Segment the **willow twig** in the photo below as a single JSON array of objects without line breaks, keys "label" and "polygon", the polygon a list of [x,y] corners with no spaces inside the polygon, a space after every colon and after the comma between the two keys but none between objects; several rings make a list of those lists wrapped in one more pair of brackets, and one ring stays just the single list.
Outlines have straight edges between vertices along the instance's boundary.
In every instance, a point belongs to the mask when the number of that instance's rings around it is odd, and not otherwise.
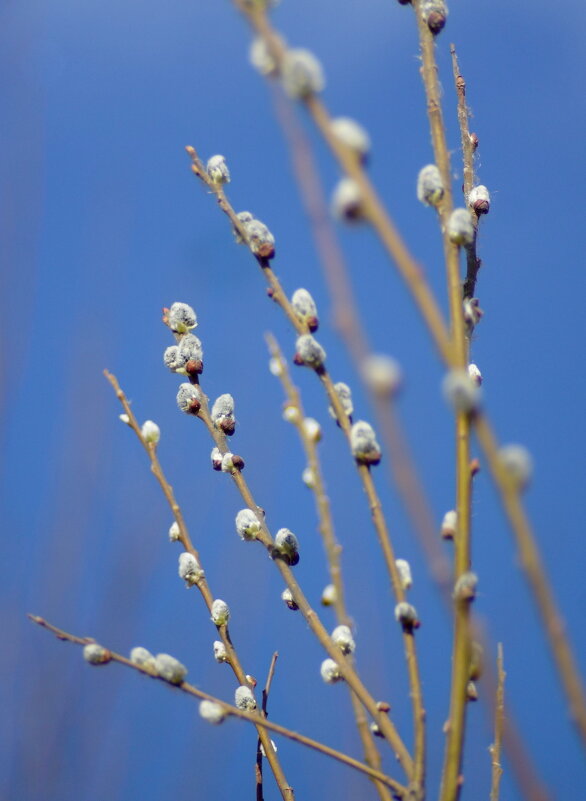
[{"label": "willow twig", "polygon": [[[151,464],[151,471],[157,480],[170,507],[179,528],[179,540],[186,551],[194,556],[198,564],[202,566],[201,557],[192,542],[180,507],[176,499],[172,488],[164,473],[158,458],[155,443],[147,442],[130,404],[114,375],[106,370],[104,374],[114,390],[125,412],[127,424],[134,432],[147,453]],[[294,801],[294,795],[274,750],[270,746],[270,739],[264,729],[258,728],[258,735],[265,749],[268,761],[284,801]],[[248,686],[247,678],[229,634],[228,625],[217,626],[218,633],[226,650],[227,660],[239,684]],[[210,614],[214,598],[204,574],[196,583]]]},{"label": "willow twig", "polygon": [[[250,722],[258,728],[274,732],[332,758],[370,777],[385,783],[397,796],[402,797],[407,794],[407,788],[385,774],[370,767],[351,757],[307,736],[300,734],[260,716],[259,712],[247,712],[229,704],[201,690],[187,682],[183,681],[178,685],[173,685],[174,689],[202,700],[209,700],[219,705],[226,715]],[[85,645],[96,642],[92,637],[79,637],[71,634],[49,623],[41,617],[30,614],[27,616],[35,623],[53,633],[58,639],[80,645]],[[117,662],[135,670],[140,673],[155,679],[162,680],[148,669],[115,652],[108,649],[111,661]]]},{"label": "willow twig", "polygon": [[503,659],[503,648],[501,643],[498,644],[497,668],[498,681],[495,702],[495,730],[494,743],[489,749],[492,760],[492,773],[490,797],[490,801],[498,801],[500,788],[500,783],[503,771],[501,764],[501,747],[503,738],[505,705],[504,707],[504,685],[506,674],[504,670]]},{"label": "willow twig", "polygon": [[[263,747],[260,736],[257,741],[257,747],[255,771],[256,781],[256,795],[257,801],[264,801],[263,784]],[[261,712],[265,720],[268,716],[268,699],[274,675],[278,653],[274,652],[272,656],[267,677],[264,688],[262,692]]]}]

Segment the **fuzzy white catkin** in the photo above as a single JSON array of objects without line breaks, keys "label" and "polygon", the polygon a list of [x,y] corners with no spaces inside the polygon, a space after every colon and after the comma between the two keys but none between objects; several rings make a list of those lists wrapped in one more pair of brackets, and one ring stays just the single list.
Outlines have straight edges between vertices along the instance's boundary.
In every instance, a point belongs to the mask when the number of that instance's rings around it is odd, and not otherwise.
[{"label": "fuzzy white catkin", "polygon": [[393,358],[384,354],[373,354],[367,357],[362,367],[362,373],[365,380],[371,390],[376,394],[383,397],[391,397],[397,392],[401,385],[402,381],[402,372],[399,363]]},{"label": "fuzzy white catkin", "polygon": [[168,326],[174,332],[180,334],[185,333],[197,326],[197,317],[195,312],[192,307],[185,303],[176,302],[171,305],[167,315]]},{"label": "fuzzy white catkin", "polygon": [[163,361],[166,367],[172,371],[175,372],[182,369],[185,365],[186,361],[177,345],[173,345],[166,348],[163,355]]},{"label": "fuzzy white catkin", "polygon": [[303,429],[308,439],[312,442],[316,443],[320,441],[322,437],[322,432],[321,427],[318,421],[310,417],[306,417],[303,421]]},{"label": "fuzzy white catkin", "polygon": [[169,529],[168,535],[171,542],[179,540],[181,535],[180,528],[177,522],[178,521],[174,521]]},{"label": "fuzzy white catkin", "polygon": [[240,685],[235,692],[235,706],[241,710],[250,711],[255,710],[257,705],[253,694],[250,688],[244,685]]},{"label": "fuzzy white catkin", "polygon": [[275,537],[273,551],[273,555],[281,558],[289,564],[293,566],[298,563],[299,559],[298,548],[299,550],[299,544],[296,536],[288,528],[282,528],[277,531]]},{"label": "fuzzy white catkin", "polygon": [[184,366],[187,361],[201,361],[203,358],[203,350],[201,340],[193,334],[189,333],[183,336],[178,346],[179,350],[178,361],[183,361]]},{"label": "fuzzy white catkin", "polygon": [[230,174],[224,155],[214,155],[208,160],[206,169],[209,177],[215,184],[222,184],[230,182]]},{"label": "fuzzy white catkin", "polygon": [[199,390],[196,387],[189,383],[185,382],[180,385],[177,395],[177,404],[180,410],[189,414],[197,405],[201,403]]},{"label": "fuzzy white catkin", "polygon": [[368,157],[371,147],[370,137],[365,128],[352,118],[348,117],[339,117],[331,120],[331,129],[337,139],[349,148],[359,159],[363,161]]},{"label": "fuzzy white catkin", "polygon": [[479,185],[472,188],[468,196],[468,205],[475,211],[477,215],[489,213],[490,207],[490,194],[486,186],[482,185]]},{"label": "fuzzy white catkin", "polygon": [[230,609],[226,602],[220,599],[213,600],[211,611],[211,618],[215,625],[219,626],[227,624],[230,618]]},{"label": "fuzzy white catkin", "polygon": [[[334,389],[347,416],[347,417],[351,417],[354,411],[351,388],[346,383],[342,382],[338,382],[334,385]],[[329,413],[332,418],[337,419],[337,415],[332,405],[327,408]]]},{"label": "fuzzy white catkin", "polygon": [[418,622],[417,613],[414,607],[410,604],[406,602],[399,602],[395,608],[395,619],[405,628],[409,628],[414,627],[417,622]]},{"label": "fuzzy white catkin", "polygon": [[254,218],[244,223],[248,244],[251,251],[256,255],[261,257],[270,258],[274,255],[275,238],[267,226],[259,220]]},{"label": "fuzzy white catkin", "polygon": [[169,683],[176,684],[183,682],[187,674],[187,668],[175,658],[162,652],[155,657],[155,662],[158,676]]},{"label": "fuzzy white catkin", "polygon": [[438,34],[444,27],[448,13],[448,10],[444,0],[421,0],[420,9],[421,14],[424,20],[434,35]]},{"label": "fuzzy white catkin", "polygon": [[154,656],[145,647],[137,646],[130,651],[130,661],[137,665],[152,672],[156,672],[156,661]]},{"label": "fuzzy white catkin", "polygon": [[111,654],[107,649],[97,643],[90,643],[85,645],[83,651],[83,657],[89,664],[96,665],[105,664],[111,660]]},{"label": "fuzzy white catkin", "polygon": [[479,386],[470,376],[468,370],[453,369],[447,373],[443,380],[442,387],[444,396],[448,402],[457,413],[471,413],[479,408],[481,399],[481,390]]},{"label": "fuzzy white catkin", "polygon": [[309,318],[318,318],[317,307],[313,298],[309,292],[303,288],[298,288],[293,294],[291,300],[291,304],[297,316],[301,321],[305,321]]},{"label": "fuzzy white catkin", "polygon": [[279,359],[272,357],[269,361],[269,370],[272,375],[276,377],[280,377],[283,373],[283,368],[281,363]]},{"label": "fuzzy white catkin", "polygon": [[225,646],[223,642],[216,640],[213,644],[213,652],[215,661],[219,663],[224,663],[228,661],[227,651]]},{"label": "fuzzy white catkin", "polygon": [[341,179],[334,189],[331,201],[331,208],[332,214],[336,219],[348,222],[354,222],[359,221],[362,217],[362,197],[360,189],[358,185],[353,179],[347,177]]},{"label": "fuzzy white catkin", "polygon": [[326,352],[313,336],[309,334],[299,336],[296,342],[296,356],[303,365],[316,369],[324,365],[326,357]]},{"label": "fuzzy white catkin", "polygon": [[433,206],[438,206],[442,201],[444,194],[444,188],[440,172],[435,164],[428,164],[419,171],[417,182],[417,194],[418,200],[426,205]]},{"label": "fuzzy white catkin", "polygon": [[471,245],[474,240],[475,231],[470,212],[464,208],[455,208],[452,212],[448,220],[447,227],[447,231],[450,241],[461,246],[466,246]]},{"label": "fuzzy white catkin", "polygon": [[237,534],[244,540],[254,540],[261,529],[261,524],[253,510],[246,508],[239,511],[236,516],[235,522]]},{"label": "fuzzy white catkin", "polygon": [[331,634],[331,639],[340,649],[345,654],[349,654],[354,652],[356,648],[356,645],[349,627],[343,624],[336,627]]},{"label": "fuzzy white catkin", "polygon": [[324,587],[322,592],[321,599],[321,604],[326,607],[332,606],[336,603],[337,597],[336,589],[334,584],[329,584]]},{"label": "fuzzy white catkin", "polygon": [[456,510],[449,510],[443,517],[441,528],[441,536],[445,539],[452,539],[456,536],[457,530],[457,514]]},{"label": "fuzzy white catkin", "polygon": [[480,370],[476,364],[470,363],[468,366],[468,374],[473,382],[478,386],[481,386],[482,382],[482,375]]},{"label": "fuzzy white catkin", "polygon": [[190,587],[194,585],[203,577],[204,573],[197,561],[197,559],[190,553],[184,552],[179,555],[179,562],[178,571],[179,577],[185,581],[187,587]]},{"label": "fuzzy white catkin", "polygon": [[300,99],[323,90],[325,86],[325,80],[322,67],[318,59],[308,49],[292,49],[287,51],[281,66],[281,76],[283,87],[292,98]]},{"label": "fuzzy white catkin", "polygon": [[152,444],[157,444],[160,439],[160,429],[158,425],[154,422],[150,420],[146,420],[143,424],[141,428],[141,433],[143,438],[145,442]]},{"label": "fuzzy white catkin", "polygon": [[222,723],[226,717],[226,713],[221,705],[206,699],[203,699],[199,705],[199,713],[202,718],[213,725],[218,725]]},{"label": "fuzzy white catkin", "polygon": [[338,664],[332,658],[327,658],[321,663],[320,672],[322,679],[329,684],[335,683],[343,679],[340,673]]},{"label": "fuzzy white catkin", "polygon": [[510,444],[500,448],[498,455],[499,462],[503,470],[519,489],[524,489],[530,481],[533,471],[533,462],[530,453],[524,446],[516,444]]},{"label": "fuzzy white catkin", "polygon": [[412,585],[412,577],[411,568],[409,562],[403,559],[397,559],[395,563],[400,577],[401,585],[404,590],[408,590]]},{"label": "fuzzy white catkin", "polygon": [[352,425],[350,433],[350,442],[352,453],[355,459],[359,464],[372,465],[379,464],[381,457],[381,450],[376,438],[375,432],[370,424],[365,421],[358,421]]},{"label": "fuzzy white catkin", "polygon": [[290,589],[286,588],[281,594],[281,598],[287,606],[287,607],[293,611],[295,611],[299,608],[297,604],[294,599],[293,595]]},{"label": "fuzzy white catkin", "polygon": [[[277,64],[270,51],[266,43],[262,37],[255,37],[252,42],[249,51],[249,60],[251,64],[260,74],[265,76],[274,75],[277,71]],[[280,37],[277,37],[280,44],[284,47],[286,42]]]},{"label": "fuzzy white catkin", "polygon": [[314,472],[312,468],[308,467],[303,470],[302,475],[302,480],[306,487],[313,490],[316,486],[316,477]]}]

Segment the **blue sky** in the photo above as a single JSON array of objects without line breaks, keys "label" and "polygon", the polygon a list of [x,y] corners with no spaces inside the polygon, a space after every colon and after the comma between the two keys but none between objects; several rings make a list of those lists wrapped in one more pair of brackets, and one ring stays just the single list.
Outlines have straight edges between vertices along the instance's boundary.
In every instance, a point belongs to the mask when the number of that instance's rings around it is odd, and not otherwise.
[{"label": "blue sky", "polygon": [[[165,539],[170,518],[136,441],[118,420],[119,411],[101,370],[116,372],[140,419],[154,418],[162,428],[160,456],[182,503],[212,586],[233,608],[232,634],[249,672],[262,678],[274,649],[281,654],[270,708],[274,719],[358,755],[345,688],[324,686],[317,672],[322,655],[302,621],[281,606],[279,578],[260,550],[237,540],[232,521],[241,504],[227,478],[208,469],[210,444],[201,428],[175,411],[176,377],[163,370],[161,355],[170,338],[160,322],[160,307],[182,299],[197,308],[206,357],[204,389],[211,397],[230,391],[236,398],[239,429],[233,446],[247,459],[246,475],[273,528],[289,526],[303,541],[299,578],[314,603],[327,580],[311,497],[299,480],[304,461],[293,431],[280,419],[281,390],[268,372],[263,333],[270,329],[292,355],[294,334],[267,297],[255,263],[232,239],[225,219],[191,175],[183,147],[193,143],[204,157],[223,152],[233,173],[229,193],[236,209],[250,209],[270,226],[277,239],[276,270],[288,291],[305,285],[321,309],[321,335],[333,377],[353,384],[360,417],[373,416],[329,319],[329,298],[269,90],[247,63],[249,32],[229,3],[20,1],[1,7],[0,83],[5,114],[2,134],[2,408],[2,502],[5,527],[0,572],[5,655],[2,660],[0,749],[6,799],[223,798],[252,791],[254,736],[240,723],[209,730],[182,696],[121,669],[89,670],[78,652],[30,626],[23,616],[30,610],[126,653],[134,644],[172,653],[187,664],[194,684],[230,699],[233,679],[210,658],[214,631],[196,595],[186,592],[176,576],[177,551]],[[448,45],[456,43],[480,142],[477,173],[494,198],[479,238],[483,266],[478,292],[485,315],[473,342],[473,357],[483,372],[486,403],[501,440],[525,443],[535,458],[535,477],[526,500],[583,672],[586,668],[583,619],[586,497],[583,490],[586,386],[582,366],[584,274],[578,236],[582,202],[586,11],[581,3],[467,4],[454,0],[438,50],[456,189],[461,178]],[[320,56],[328,79],[324,99],[333,114],[351,115],[367,126],[373,141],[371,176],[445,308],[441,248],[433,216],[414,198],[416,172],[432,159],[411,13],[391,0],[348,4],[284,0],[273,17],[291,45],[308,47]],[[570,797],[586,780],[583,761],[496,494],[485,470],[476,486],[474,563],[481,580],[476,610],[505,648],[508,699],[552,799]],[[438,390],[443,372],[406,292],[369,229],[338,230],[372,346],[399,359],[407,379],[399,410],[437,521],[453,503],[451,417]],[[307,411],[324,423],[323,464],[348,574],[349,605],[356,622],[360,671],[377,694],[391,701],[396,722],[409,737],[410,715],[400,641],[364,498],[313,375],[296,370]],[[416,582],[412,598],[425,624],[418,635],[429,721],[431,787],[438,783],[449,674],[450,627],[384,463],[375,475],[399,555],[412,561]],[[278,744],[299,800],[328,792],[344,797],[371,792],[364,779],[292,745]],[[490,730],[481,703],[470,709],[464,800],[488,795]],[[328,193],[339,176],[336,166],[301,113]],[[521,798],[506,764],[502,801]],[[267,781],[267,800],[278,797]]]}]

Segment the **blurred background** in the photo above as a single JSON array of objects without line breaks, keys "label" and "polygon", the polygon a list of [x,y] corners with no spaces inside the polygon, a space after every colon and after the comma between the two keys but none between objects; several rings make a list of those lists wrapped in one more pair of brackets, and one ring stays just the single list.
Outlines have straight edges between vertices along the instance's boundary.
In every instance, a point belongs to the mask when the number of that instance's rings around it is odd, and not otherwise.
[{"label": "blurred background", "polygon": [[[327,576],[311,495],[301,482],[304,459],[293,429],[281,419],[282,389],[268,371],[264,331],[274,332],[288,356],[294,352],[294,333],[265,293],[262,276],[246,249],[235,247],[227,221],[191,174],[183,146],[193,143],[204,158],[222,152],[233,174],[228,194],[237,210],[248,209],[269,225],[277,240],[276,270],[288,292],[305,285],[315,296],[322,316],[320,334],[332,376],[354,386],[357,417],[373,417],[331,321],[331,303],[270,89],[248,64],[249,30],[229,2],[5,0],[0,8],[2,298],[2,522],[0,590],[4,650],[0,662],[0,797],[9,801],[253,797],[256,734],[238,721],[210,729],[188,698],[117,666],[91,671],[77,650],[29,624],[30,611],[124,653],[136,645],[171,653],[189,666],[189,679],[201,688],[231,700],[235,679],[211,658],[215,632],[197,591],[188,592],[177,576],[178,549],[167,541],[171,517],[137,440],[117,418],[121,410],[101,371],[116,373],[140,420],[154,419],[163,431],[158,453],[178,496],[214,593],[232,607],[231,633],[247,671],[263,681],[273,650],[280,653],[270,704],[271,718],[356,756],[361,755],[345,687],[324,685],[318,673],[323,654],[302,620],[281,604],[281,580],[260,548],[239,541],[232,520],[242,504],[228,477],[209,469],[210,443],[201,425],[176,411],[177,378],[162,366],[162,353],[172,340],[160,321],[162,307],[180,299],[196,307],[205,354],[204,388],[210,397],[232,392],[239,424],[232,448],[246,459],[246,476],[273,529],[289,526],[302,542],[297,577],[316,606]],[[476,171],[494,199],[478,239],[483,265],[477,291],[485,315],[475,334],[472,356],[483,372],[486,404],[502,442],[523,442],[534,456],[535,475],[526,500],[581,669],[586,672],[584,492],[584,271],[577,234],[582,212],[586,9],[580,1],[472,4],[454,0],[438,49],[456,190],[462,182],[449,44],[455,41],[480,143]],[[374,140],[370,174],[445,308],[443,261],[435,216],[415,200],[416,172],[432,159],[412,11],[391,0],[341,4],[328,0],[285,0],[272,17],[291,45],[308,47],[321,58],[328,80],[324,99],[333,114],[356,117]],[[475,484],[473,557],[481,585],[475,609],[505,653],[507,700],[549,799],[579,798],[586,770],[497,495],[485,470]],[[401,282],[368,227],[338,230],[367,332],[375,349],[398,358],[406,378],[399,411],[437,522],[454,503],[452,417],[440,394],[440,362]],[[295,368],[307,412],[323,423],[322,457],[346,574],[349,608],[356,622],[358,668],[375,695],[392,703],[394,719],[409,742],[412,722],[400,635],[362,489],[312,373]],[[424,622],[418,636],[428,717],[430,799],[439,781],[448,704],[451,625],[384,461],[375,474],[399,557],[410,559],[415,579],[412,600]],[[278,752],[298,798],[375,796],[364,777],[281,739]],[[489,797],[491,721],[482,702],[469,707],[464,800]],[[329,194],[340,174],[303,113],[298,113]],[[522,798],[506,759],[501,801]],[[264,797],[279,797],[268,774]],[[332,610],[322,610],[325,625],[334,626]],[[388,756],[384,767],[400,778]]]}]

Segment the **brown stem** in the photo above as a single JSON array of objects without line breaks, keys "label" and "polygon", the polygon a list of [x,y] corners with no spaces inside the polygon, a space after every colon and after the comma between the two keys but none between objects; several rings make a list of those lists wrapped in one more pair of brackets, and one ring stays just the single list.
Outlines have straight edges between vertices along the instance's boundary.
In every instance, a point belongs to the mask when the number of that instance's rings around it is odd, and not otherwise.
[{"label": "brown stem", "polygon": [[492,773],[490,797],[490,801],[498,801],[500,788],[500,783],[503,771],[501,764],[501,747],[503,738],[505,705],[504,707],[504,684],[506,675],[503,664],[503,649],[502,644],[498,643],[497,669],[498,681],[495,702],[495,730],[494,743],[489,749],[492,760]]}]

